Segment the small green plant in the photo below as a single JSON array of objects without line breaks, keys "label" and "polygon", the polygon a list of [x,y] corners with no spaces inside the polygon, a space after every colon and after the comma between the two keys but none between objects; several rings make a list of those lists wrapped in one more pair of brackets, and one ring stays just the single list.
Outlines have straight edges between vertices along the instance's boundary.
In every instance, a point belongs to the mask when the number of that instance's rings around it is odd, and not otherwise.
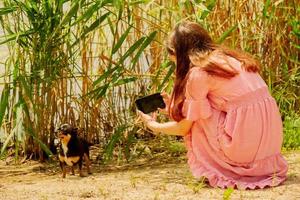
[{"label": "small green plant", "polygon": [[294,115],[290,116],[285,117],[283,124],[284,126],[284,136],[283,147],[288,150],[293,149],[298,149],[300,146],[300,116]]},{"label": "small green plant", "polygon": [[105,199],[109,196],[109,192],[107,191],[108,190],[102,187],[99,187],[99,192]]},{"label": "small green plant", "polygon": [[173,154],[177,154],[176,155],[185,153],[186,152],[186,148],[183,142],[177,141],[171,141],[168,146],[168,150]]},{"label": "small green plant", "polygon": [[177,140],[176,138],[168,136],[162,136],[161,138],[162,140],[161,145],[160,143],[162,149],[163,149],[167,152],[174,156],[178,155],[182,155],[182,154],[186,153],[186,148],[183,141],[181,140]]},{"label": "small green plant", "polygon": [[130,176],[130,184],[132,188],[136,188],[137,186],[139,177],[133,176],[134,175]]},{"label": "small green plant", "polygon": [[230,200],[230,198],[234,190],[233,188],[228,188],[224,191],[223,196],[223,200]]},{"label": "small green plant", "polygon": [[188,183],[188,187],[193,190],[194,194],[195,193],[201,192],[199,191],[206,186],[205,182],[203,181],[205,181],[205,177],[203,177],[198,181],[193,181],[192,183]]}]

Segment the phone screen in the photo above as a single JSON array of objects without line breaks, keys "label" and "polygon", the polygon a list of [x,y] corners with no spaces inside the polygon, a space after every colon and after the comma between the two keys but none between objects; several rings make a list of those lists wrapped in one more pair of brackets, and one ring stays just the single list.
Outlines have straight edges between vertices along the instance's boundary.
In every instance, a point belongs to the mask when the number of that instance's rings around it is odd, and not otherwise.
[{"label": "phone screen", "polygon": [[156,93],[154,94],[140,98],[135,101],[137,108],[141,111],[146,114],[156,111],[158,108],[162,108],[162,109],[166,107],[165,102],[164,104],[163,98],[160,93]]}]

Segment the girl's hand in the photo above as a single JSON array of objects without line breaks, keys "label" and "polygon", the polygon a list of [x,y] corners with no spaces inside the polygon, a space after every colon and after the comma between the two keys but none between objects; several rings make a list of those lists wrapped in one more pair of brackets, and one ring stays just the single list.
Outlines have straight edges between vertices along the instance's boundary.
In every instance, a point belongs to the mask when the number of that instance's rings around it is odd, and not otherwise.
[{"label": "girl's hand", "polygon": [[169,114],[169,110],[168,110],[170,103],[171,99],[170,101],[170,97],[167,93],[163,92],[162,91],[161,96],[162,96],[165,103],[166,104],[166,108],[162,109],[161,108],[157,109],[162,113],[168,115]]},{"label": "girl's hand", "polygon": [[139,117],[148,128],[154,132],[152,133],[156,135],[154,130],[153,128],[155,127],[155,123],[157,123],[156,120],[156,112],[155,114],[154,112],[152,117],[149,115],[142,113],[144,112],[138,111],[137,112],[139,116]]},{"label": "girl's hand", "polygon": [[170,103],[170,95],[165,92],[162,92],[161,95],[162,96],[164,101],[166,105],[169,105]]},{"label": "girl's hand", "polygon": [[140,118],[143,122],[144,123],[146,124],[151,121],[155,121],[155,119],[149,115],[142,113],[144,112],[138,111],[137,111]]}]

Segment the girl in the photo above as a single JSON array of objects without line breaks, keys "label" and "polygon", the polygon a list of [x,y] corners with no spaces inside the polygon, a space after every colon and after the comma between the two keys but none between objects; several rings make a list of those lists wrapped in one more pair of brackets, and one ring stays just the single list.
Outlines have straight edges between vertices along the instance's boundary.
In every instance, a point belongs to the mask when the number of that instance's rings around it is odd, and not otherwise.
[{"label": "girl", "polygon": [[176,77],[173,91],[168,108],[170,117],[175,121],[164,123],[158,123],[151,116],[138,112],[144,123],[154,132],[159,132],[170,135],[179,135],[184,136],[188,152],[188,163],[195,178],[206,177],[211,186],[224,188],[229,187],[236,187],[242,189],[252,189],[280,185],[286,178],[287,164],[280,152],[282,141],[282,122],[276,102],[269,93],[267,86],[258,73],[260,69],[258,63],[250,56],[243,52],[228,49],[214,43],[206,31],[199,24],[191,22],[182,22],[176,26],[170,35],[167,49],[171,59],[176,62]]}]

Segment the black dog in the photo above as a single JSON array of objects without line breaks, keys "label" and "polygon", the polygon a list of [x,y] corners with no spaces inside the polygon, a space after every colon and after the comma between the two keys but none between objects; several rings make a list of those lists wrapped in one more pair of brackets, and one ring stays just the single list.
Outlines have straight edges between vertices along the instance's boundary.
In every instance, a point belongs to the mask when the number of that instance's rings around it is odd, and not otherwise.
[{"label": "black dog", "polygon": [[85,161],[87,168],[88,173],[91,174],[90,168],[89,149],[90,144],[85,140],[84,139],[79,137],[78,134],[77,129],[72,126],[68,124],[64,124],[59,127],[58,131],[58,136],[60,140],[60,151],[58,156],[60,163],[61,168],[63,172],[63,178],[67,177],[66,176],[66,165],[71,166],[73,176],[75,174],[73,166],[77,164],[79,165],[79,172],[81,177],[83,177],[82,168],[83,160]]}]

